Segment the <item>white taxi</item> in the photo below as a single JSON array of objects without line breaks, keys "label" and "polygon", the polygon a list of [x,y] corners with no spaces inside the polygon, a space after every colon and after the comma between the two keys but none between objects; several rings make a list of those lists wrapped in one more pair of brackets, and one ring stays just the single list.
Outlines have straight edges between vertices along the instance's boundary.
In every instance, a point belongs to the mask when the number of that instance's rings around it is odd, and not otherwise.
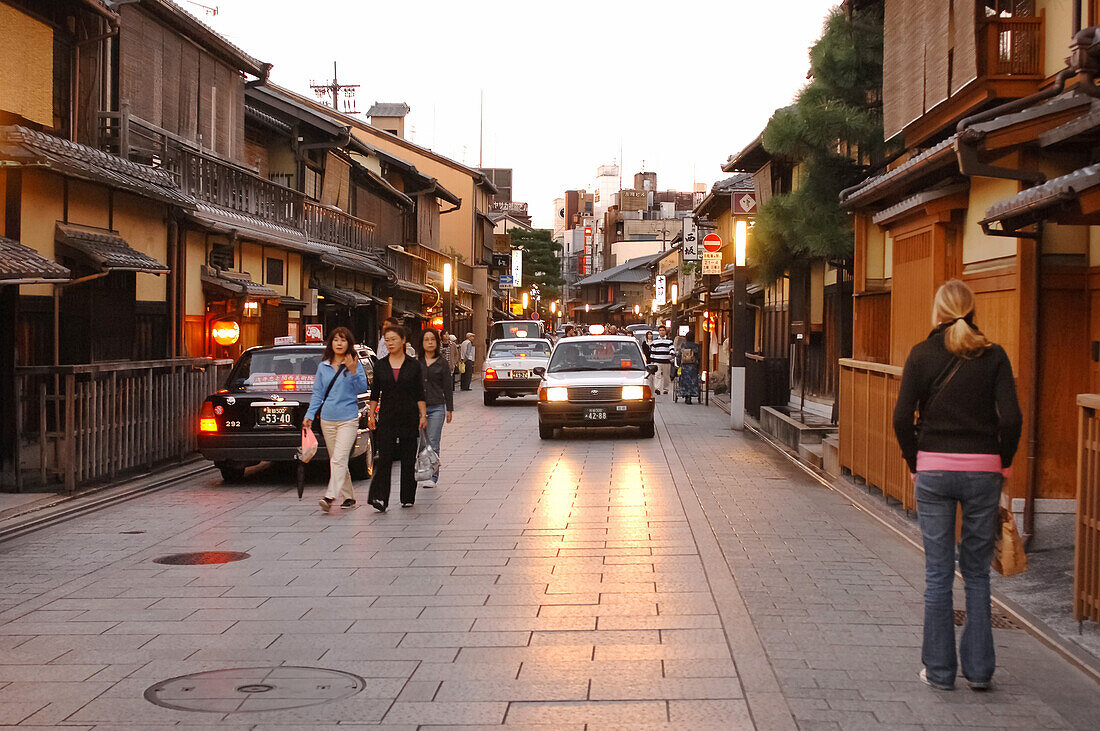
[{"label": "white taxi", "polygon": [[532,338],[506,338],[494,341],[491,345],[486,359],[483,377],[484,399],[485,406],[493,405],[499,396],[517,397],[537,394],[541,379],[535,372],[536,368],[545,369],[548,364],[551,352],[551,345],[548,340]]}]

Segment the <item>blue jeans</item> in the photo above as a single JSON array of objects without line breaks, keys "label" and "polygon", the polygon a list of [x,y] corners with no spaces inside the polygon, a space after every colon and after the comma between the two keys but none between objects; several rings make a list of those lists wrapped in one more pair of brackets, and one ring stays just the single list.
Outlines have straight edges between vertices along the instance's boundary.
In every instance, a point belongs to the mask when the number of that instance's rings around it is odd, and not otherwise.
[{"label": "blue jeans", "polygon": [[[427,433],[429,442],[436,453],[441,454],[440,450],[441,436],[446,414],[446,405],[427,406]],[[433,482],[438,482],[438,471],[433,476]]]},{"label": "blue jeans", "polygon": [[[992,637],[989,575],[998,520],[998,510],[1003,478],[999,472],[977,472],[924,471],[917,474],[916,495],[919,521],[925,550],[926,578],[922,660],[929,679],[938,684],[953,685],[960,659],[964,677],[973,682],[989,682],[995,669],[995,651]],[[953,616],[953,590],[956,555],[955,550],[956,505],[961,505],[962,523],[958,557],[958,565],[964,579],[967,617],[961,640],[957,660]]]}]

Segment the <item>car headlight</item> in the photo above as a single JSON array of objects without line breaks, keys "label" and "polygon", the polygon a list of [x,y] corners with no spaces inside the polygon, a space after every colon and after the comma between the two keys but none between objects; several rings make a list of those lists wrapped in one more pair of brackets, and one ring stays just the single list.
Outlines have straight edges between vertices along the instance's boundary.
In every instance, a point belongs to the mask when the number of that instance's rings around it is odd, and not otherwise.
[{"label": "car headlight", "polygon": [[622,387],[621,398],[624,400],[641,400],[645,398],[644,387],[639,385],[627,385]]},{"label": "car headlight", "polygon": [[545,389],[546,400],[552,402],[563,402],[568,400],[568,389],[565,387],[552,387]]}]

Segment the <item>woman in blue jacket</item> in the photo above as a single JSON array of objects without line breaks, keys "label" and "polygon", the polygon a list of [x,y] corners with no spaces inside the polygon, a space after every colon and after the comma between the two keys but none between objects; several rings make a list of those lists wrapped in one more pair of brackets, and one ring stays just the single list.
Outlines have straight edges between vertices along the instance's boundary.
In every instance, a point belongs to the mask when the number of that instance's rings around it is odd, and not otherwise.
[{"label": "woman in blue jacket", "polygon": [[367,392],[369,388],[364,371],[355,353],[355,339],[346,327],[336,327],[329,335],[322,360],[317,369],[310,403],[302,427],[308,429],[312,428],[313,419],[320,413],[321,429],[330,459],[330,478],[326,492],[319,502],[321,509],[328,513],[335,499],[345,497],[340,507],[351,508],[356,504],[348,463],[357,435],[359,417],[358,394]]}]

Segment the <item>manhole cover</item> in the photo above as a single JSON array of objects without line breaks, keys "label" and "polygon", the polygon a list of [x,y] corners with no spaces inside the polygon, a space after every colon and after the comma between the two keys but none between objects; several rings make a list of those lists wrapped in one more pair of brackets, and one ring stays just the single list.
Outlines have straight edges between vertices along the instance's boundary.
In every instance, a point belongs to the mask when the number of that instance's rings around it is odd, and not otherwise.
[{"label": "manhole cover", "polygon": [[241,668],[202,672],[161,681],[147,688],[144,694],[145,699],[159,706],[175,710],[220,713],[227,714],[291,709],[321,704],[350,697],[363,689],[365,685],[364,679],[348,672],[319,668],[283,666],[275,667]]},{"label": "manhole cover", "polygon": [[[1020,629],[1020,626],[1007,614],[994,609],[991,613],[991,624],[993,628],[1002,629]],[[966,610],[954,610],[954,622],[955,626],[964,626],[967,614]]]},{"label": "manhole cover", "polygon": [[205,551],[186,553],[174,554],[153,559],[154,563],[173,565],[197,565],[222,564],[250,558],[250,554],[243,552],[217,551]]}]

